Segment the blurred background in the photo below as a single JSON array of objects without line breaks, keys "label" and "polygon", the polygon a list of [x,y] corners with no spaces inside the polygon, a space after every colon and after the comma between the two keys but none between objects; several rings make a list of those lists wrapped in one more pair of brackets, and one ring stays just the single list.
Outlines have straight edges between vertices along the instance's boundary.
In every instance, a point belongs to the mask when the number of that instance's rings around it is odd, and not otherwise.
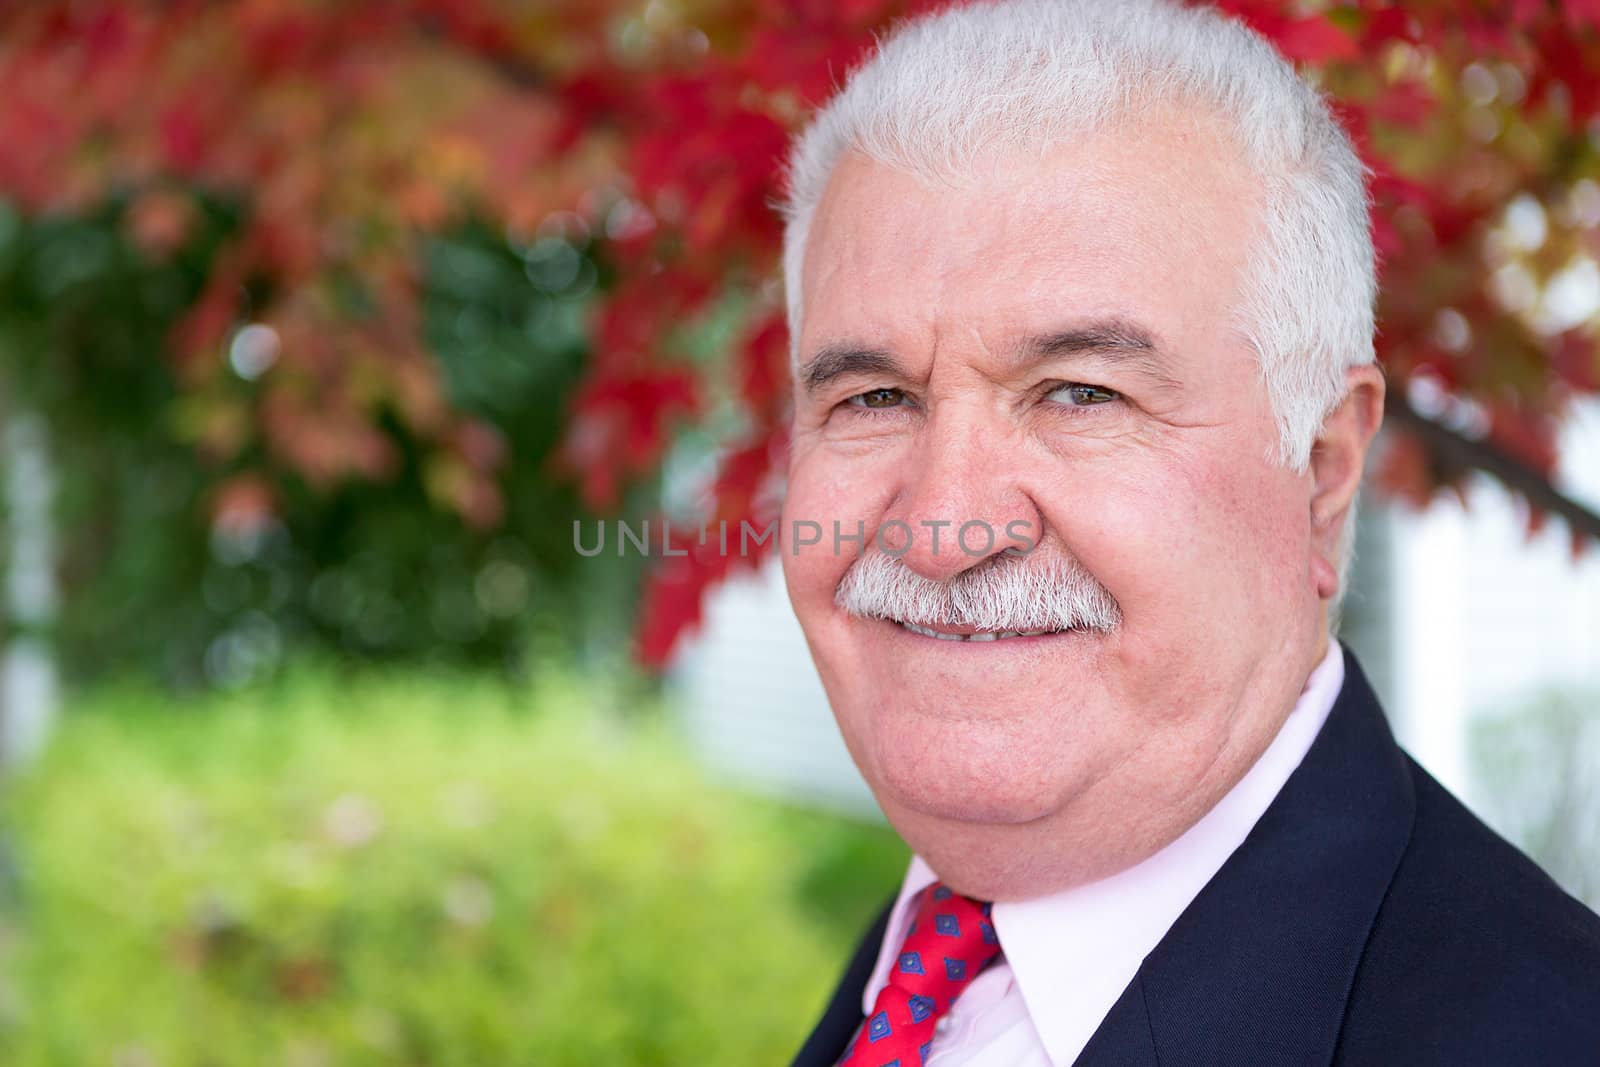
[{"label": "blurred background", "polygon": [[[862,925],[899,881],[906,858],[844,755],[772,559],[699,545],[698,524],[766,527],[780,497],[787,370],[774,201],[785,140],[890,20],[927,5],[900,2],[380,0],[0,1],[0,1061],[8,1065],[509,1065],[785,1063],[812,1023]],[[1344,631],[1417,758],[1592,906],[1600,903],[1600,27],[1595,3],[1230,3],[1326,89],[1369,162],[1383,275],[1379,346],[1391,383],[1389,416],[1370,474]],[[649,538],[648,553],[617,537],[618,521]]]}]

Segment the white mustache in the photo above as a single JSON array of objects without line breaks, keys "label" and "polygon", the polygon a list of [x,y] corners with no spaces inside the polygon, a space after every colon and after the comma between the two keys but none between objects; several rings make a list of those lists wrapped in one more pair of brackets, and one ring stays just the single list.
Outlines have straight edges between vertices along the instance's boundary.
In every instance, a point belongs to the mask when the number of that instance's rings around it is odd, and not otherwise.
[{"label": "white mustache", "polygon": [[836,592],[835,603],[850,615],[925,626],[968,626],[980,631],[1022,632],[1082,629],[1108,633],[1120,624],[1122,616],[1114,596],[1079,564],[1066,556],[995,556],[941,583],[913,572],[902,560],[876,551],[858,559],[845,573]]}]

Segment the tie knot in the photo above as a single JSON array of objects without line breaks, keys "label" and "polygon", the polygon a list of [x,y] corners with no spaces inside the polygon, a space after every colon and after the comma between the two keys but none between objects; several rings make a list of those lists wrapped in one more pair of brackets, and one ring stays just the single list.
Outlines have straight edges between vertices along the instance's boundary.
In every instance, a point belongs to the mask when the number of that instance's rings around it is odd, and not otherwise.
[{"label": "tie knot", "polygon": [[950,999],[1000,952],[999,942],[990,916],[991,904],[960,895],[941,883],[936,883],[924,891],[899,960],[891,972],[892,983],[905,977],[904,985],[935,985],[936,991],[946,994],[940,1000]]}]

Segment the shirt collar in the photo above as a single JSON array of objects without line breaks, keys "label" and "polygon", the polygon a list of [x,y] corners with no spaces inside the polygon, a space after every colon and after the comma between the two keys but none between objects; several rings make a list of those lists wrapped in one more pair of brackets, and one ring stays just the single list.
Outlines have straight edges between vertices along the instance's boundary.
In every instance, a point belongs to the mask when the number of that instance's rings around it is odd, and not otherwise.
[{"label": "shirt collar", "polygon": [[[1329,639],[1327,653],[1310,674],[1298,700],[1276,736],[1253,766],[1205,816],[1167,846],[1138,864],[1109,877],[1045,897],[996,903],[992,916],[1008,964],[1054,1067],[1069,1067],[1094,1033],[1081,1020],[1102,1018],[1173,923],[1243,841],[1306,754],[1324,722],[1344,682],[1344,656],[1337,641]],[[863,1013],[869,1015],[904,939],[914,911],[915,896],[939,877],[920,856],[914,855],[890,915],[875,967],[863,991]],[[1084,1011],[1059,1012],[1061,1004],[1074,1004]]]}]

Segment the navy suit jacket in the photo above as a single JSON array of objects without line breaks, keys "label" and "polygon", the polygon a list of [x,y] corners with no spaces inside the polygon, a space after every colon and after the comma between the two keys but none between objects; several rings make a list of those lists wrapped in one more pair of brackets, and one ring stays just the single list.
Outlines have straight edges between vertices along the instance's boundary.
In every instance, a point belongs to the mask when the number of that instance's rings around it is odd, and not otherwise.
[{"label": "navy suit jacket", "polygon": [[[1311,749],[1247,838],[1153,949],[1075,1062],[1096,1067],[1379,1065],[1474,1067],[1600,1065],[1600,917],[1556,886],[1534,863],[1484,825],[1397,746],[1374,693],[1348,650],[1344,685]],[[887,908],[866,935],[820,1022],[793,1067],[833,1067],[862,1018],[861,998],[889,917]]]}]

